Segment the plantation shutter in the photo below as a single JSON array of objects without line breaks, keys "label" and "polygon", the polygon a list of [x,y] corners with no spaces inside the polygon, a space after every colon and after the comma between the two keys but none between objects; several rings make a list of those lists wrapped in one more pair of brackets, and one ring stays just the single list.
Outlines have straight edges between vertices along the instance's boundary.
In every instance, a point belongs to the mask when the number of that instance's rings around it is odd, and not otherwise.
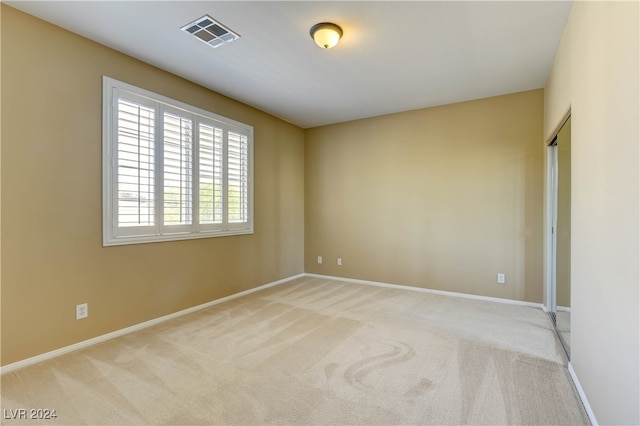
[{"label": "plantation shutter", "polygon": [[206,229],[204,225],[219,224],[223,223],[222,196],[223,172],[223,129],[207,124],[201,122],[199,125],[199,174],[198,178],[199,186],[198,190],[199,200],[199,222]]},{"label": "plantation shutter", "polygon": [[192,120],[170,112],[164,112],[163,135],[163,222],[165,226],[186,225],[192,225],[192,220],[193,198],[192,198],[193,130]]},{"label": "plantation shutter", "polygon": [[252,173],[253,128],[246,125],[106,77],[103,86],[103,245],[110,245],[246,234],[253,232]]},{"label": "plantation shutter", "polygon": [[[117,150],[116,154],[117,172],[116,180],[117,192],[116,206],[117,212],[117,227],[122,228],[146,227],[155,225],[155,181],[154,177],[155,169],[155,108],[143,105],[131,100],[119,98],[117,102]],[[136,233],[132,230],[124,233]]]},{"label": "plantation shutter", "polygon": [[228,163],[227,184],[227,199],[228,221],[230,224],[237,223],[246,223],[248,219],[248,140],[246,136],[241,134],[229,131],[228,134],[228,142],[227,159]]}]

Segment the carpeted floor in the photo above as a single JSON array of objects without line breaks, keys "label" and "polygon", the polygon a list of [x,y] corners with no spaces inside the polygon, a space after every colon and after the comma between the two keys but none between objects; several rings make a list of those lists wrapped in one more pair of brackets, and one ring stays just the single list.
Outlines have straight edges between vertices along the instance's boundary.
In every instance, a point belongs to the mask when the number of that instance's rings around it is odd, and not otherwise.
[{"label": "carpeted floor", "polygon": [[[114,425],[137,424],[207,425],[212,424],[332,424],[382,425],[391,424],[590,424],[571,382],[561,348],[545,312],[531,308],[305,277],[188,315],[88,348],[1,376],[2,412],[23,408],[56,409],[56,420],[31,424],[105,424]],[[3,419],[3,424],[23,424],[29,421]]]}]

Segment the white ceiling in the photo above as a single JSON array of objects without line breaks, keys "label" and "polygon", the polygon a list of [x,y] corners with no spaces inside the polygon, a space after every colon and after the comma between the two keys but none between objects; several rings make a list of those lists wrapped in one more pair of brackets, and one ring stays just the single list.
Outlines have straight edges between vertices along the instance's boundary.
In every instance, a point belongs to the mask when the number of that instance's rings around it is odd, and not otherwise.
[{"label": "white ceiling", "polygon": [[[407,2],[381,1],[336,2],[332,1],[136,1],[3,1],[9,5],[274,115],[304,128],[544,87],[572,4],[568,1],[478,1],[460,2],[411,1]],[[238,41],[214,49],[179,29],[206,13],[242,36]],[[319,49],[309,35],[310,26],[323,21],[334,22],[342,27],[344,35],[339,45],[331,50]]]}]

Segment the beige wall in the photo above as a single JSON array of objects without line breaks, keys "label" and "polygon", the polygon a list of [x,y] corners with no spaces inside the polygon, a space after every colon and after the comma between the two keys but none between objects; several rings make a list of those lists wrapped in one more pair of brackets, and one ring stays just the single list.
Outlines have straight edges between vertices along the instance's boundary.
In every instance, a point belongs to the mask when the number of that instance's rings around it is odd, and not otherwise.
[{"label": "beige wall", "polygon": [[570,106],[572,117],[572,160],[571,281],[572,285],[571,362],[599,424],[640,424],[640,158],[640,131],[639,2],[575,2],[545,92],[545,139],[551,138]]},{"label": "beige wall", "polygon": [[[534,91],[402,113],[305,130],[305,268],[307,272],[542,303],[542,246],[543,150],[540,144],[542,137],[543,90]],[[497,285],[497,272],[506,273],[506,285]],[[343,266],[336,266],[337,257],[342,257]],[[317,264],[317,256],[325,257],[322,265]]]},{"label": "beige wall", "polygon": [[[2,272],[2,361],[4,365],[298,273],[303,272],[304,144],[302,130],[266,114],[34,18],[2,4]],[[111,247],[101,246],[101,99],[103,74],[255,126],[255,235]],[[89,319],[75,321],[75,304],[89,302]]]}]

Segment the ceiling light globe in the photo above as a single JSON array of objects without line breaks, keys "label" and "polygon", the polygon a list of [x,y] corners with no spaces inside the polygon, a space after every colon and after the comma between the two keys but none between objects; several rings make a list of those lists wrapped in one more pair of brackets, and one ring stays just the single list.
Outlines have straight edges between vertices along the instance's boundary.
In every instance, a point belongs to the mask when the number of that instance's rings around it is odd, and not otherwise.
[{"label": "ceiling light globe", "polygon": [[313,26],[310,31],[310,35],[318,46],[325,49],[329,49],[335,46],[339,41],[342,36],[342,29],[335,24],[331,23],[320,23]]}]

